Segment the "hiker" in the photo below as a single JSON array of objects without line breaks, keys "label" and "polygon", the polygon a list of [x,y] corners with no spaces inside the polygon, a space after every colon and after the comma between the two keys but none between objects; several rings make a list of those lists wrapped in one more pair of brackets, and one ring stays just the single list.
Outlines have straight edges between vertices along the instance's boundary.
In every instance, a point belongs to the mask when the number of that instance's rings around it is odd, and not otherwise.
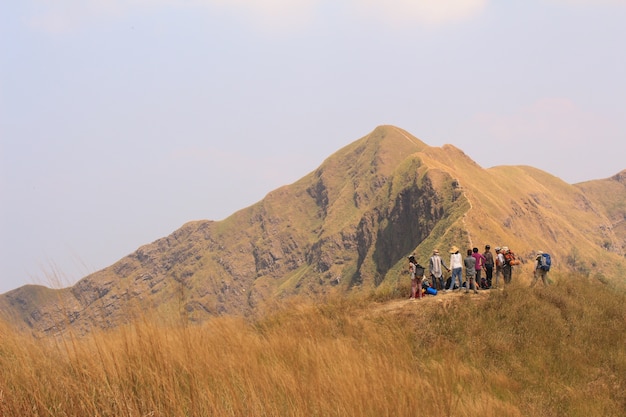
[{"label": "hiker", "polygon": [[464,264],[466,272],[466,288],[465,293],[469,293],[469,289],[473,289],[474,293],[478,293],[476,286],[474,282],[477,272],[476,265],[478,259],[474,256],[475,252],[471,249],[467,249],[467,255],[464,260]]},{"label": "hiker", "polygon": [[548,287],[547,274],[548,270],[543,267],[543,261],[542,263],[543,256],[543,252],[539,251],[536,256],[535,261],[536,259],[536,264],[533,276],[533,280],[530,286],[532,289],[537,282],[540,277],[543,283],[544,287]]},{"label": "hiker", "polygon": [[450,250],[450,267],[452,274],[449,288],[445,291],[455,290],[454,289],[455,284],[458,279],[459,290],[462,285],[462,274],[463,260],[461,255],[457,246],[453,246]]},{"label": "hiker", "polygon": [[[478,248],[474,247],[471,251],[473,253],[469,254],[475,259],[475,282],[478,287],[481,283],[481,274],[485,261],[485,260],[484,256],[480,253],[479,252]],[[482,289],[482,284],[481,287]]]},{"label": "hiker", "polygon": [[512,280],[512,266],[519,264],[514,254],[509,248],[505,246],[501,249],[504,253],[504,259],[505,261],[503,267],[503,272],[504,280],[505,284],[510,284]]},{"label": "hiker", "polygon": [[495,250],[496,254],[495,265],[495,288],[499,288],[498,287],[499,278],[503,275],[503,268],[505,260],[504,257],[503,253],[500,247],[496,247]]},{"label": "hiker", "polygon": [[415,255],[408,256],[409,264],[409,271],[411,279],[411,295],[410,300],[415,300],[417,296],[417,298],[422,298],[422,290],[421,285],[423,277],[423,268],[421,268],[421,275],[420,272],[420,268],[418,264],[415,259]]},{"label": "hiker", "polygon": [[440,290],[444,289],[443,268],[444,268],[449,272],[450,270],[445,264],[439,254],[438,249],[434,249],[433,254],[429,261],[429,268],[430,274],[432,281],[432,287]]},{"label": "hiker", "polygon": [[490,251],[490,245],[487,244],[485,247],[485,251],[483,254],[485,261],[484,268],[486,276],[487,288],[491,288],[492,284],[493,273],[494,265],[494,259],[493,255]]}]

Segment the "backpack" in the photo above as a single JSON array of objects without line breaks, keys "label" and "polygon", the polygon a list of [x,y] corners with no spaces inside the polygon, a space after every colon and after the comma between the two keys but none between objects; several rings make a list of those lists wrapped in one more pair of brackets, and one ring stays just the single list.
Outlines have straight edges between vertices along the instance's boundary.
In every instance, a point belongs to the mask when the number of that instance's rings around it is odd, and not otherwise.
[{"label": "backpack", "polygon": [[516,259],[516,258],[513,252],[511,251],[510,251],[505,254],[505,264],[508,265],[519,265],[520,263],[520,261]]},{"label": "backpack", "polygon": [[540,269],[541,269],[545,271],[549,271],[551,266],[551,258],[550,254],[546,253],[543,253],[540,260]]},{"label": "backpack", "polygon": [[[443,289],[447,289],[451,287],[450,286],[452,282],[452,277],[448,277],[445,284],[445,288]],[[458,283],[457,285],[455,281],[454,288],[454,289],[458,289]]]}]

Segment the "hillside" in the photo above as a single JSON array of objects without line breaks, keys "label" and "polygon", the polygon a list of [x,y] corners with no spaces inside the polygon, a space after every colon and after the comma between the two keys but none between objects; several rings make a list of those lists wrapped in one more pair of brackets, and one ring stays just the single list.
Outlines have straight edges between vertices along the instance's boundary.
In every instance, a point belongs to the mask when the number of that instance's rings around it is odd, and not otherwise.
[{"label": "hillside", "polygon": [[622,254],[626,253],[626,169],[607,179],[584,182],[576,185],[589,200],[599,203],[599,208],[610,223],[603,231],[606,237],[601,244],[606,250]]},{"label": "hillside", "polygon": [[[483,169],[453,145],[432,148],[407,132],[392,126],[381,126],[330,156],[314,171],[294,183],[270,192],[264,199],[231,215],[223,221],[191,221],[166,237],[146,245],[107,268],[83,278],[71,288],[53,290],[35,286],[23,287],[0,296],[0,310],[9,321],[36,334],[55,334],[70,327],[80,333],[117,326],[148,310],[167,316],[182,314],[194,323],[219,315],[253,315],[262,313],[267,305],[299,294],[317,298],[327,294],[360,291],[392,293],[408,279],[405,273],[405,255],[415,253],[424,264],[434,247],[444,251],[454,244],[462,248],[507,245],[526,261],[539,249],[553,253],[555,276],[577,270],[605,280],[612,279],[625,266],[623,220],[626,216],[624,182],[612,179],[573,185],[532,167],[508,166]],[[515,272],[519,280],[528,280],[531,266],[528,261]]]},{"label": "hillside", "polygon": [[165,320],[145,315],[129,325],[91,333],[89,337],[32,338],[0,324],[0,394],[0,415],[5,416],[198,416],[460,416],[519,417],[523,416],[612,417],[624,416],[626,406],[626,294],[607,285],[593,286],[592,279],[577,274],[544,290],[514,283],[500,291],[481,291],[479,295],[454,294],[449,297],[430,297],[421,301],[397,300],[377,303],[366,293],[330,296],[323,299],[294,298],[255,320],[220,316],[193,326],[182,316]]}]

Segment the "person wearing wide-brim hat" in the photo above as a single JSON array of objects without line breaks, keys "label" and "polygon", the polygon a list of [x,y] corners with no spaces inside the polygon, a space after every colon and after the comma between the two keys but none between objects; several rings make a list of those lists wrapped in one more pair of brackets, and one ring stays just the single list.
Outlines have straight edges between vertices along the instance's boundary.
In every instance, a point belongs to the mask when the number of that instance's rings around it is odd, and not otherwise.
[{"label": "person wearing wide-brim hat", "polygon": [[503,269],[505,262],[504,254],[501,248],[496,246],[495,251],[496,255],[495,260],[495,288],[498,288],[499,283],[499,279],[502,275],[503,278]]},{"label": "person wearing wide-brim hat", "polygon": [[536,263],[532,281],[530,286],[532,289],[537,282],[540,277],[543,283],[544,287],[548,286],[547,274],[547,270],[542,267],[542,263],[543,253],[542,251],[538,251],[535,258]]},{"label": "person wearing wide-brim hat", "polygon": [[516,260],[515,256],[507,246],[503,246],[501,250],[503,253],[505,261],[503,267],[503,276],[505,284],[510,284],[512,281],[512,266],[520,263]]},{"label": "person wearing wide-brim hat", "polygon": [[444,267],[447,271],[451,271],[445,264],[442,258],[440,257],[438,249],[434,249],[433,254],[429,260],[429,267],[430,275],[432,282],[432,287],[441,290],[445,288],[445,285],[443,277],[443,269]]},{"label": "person wearing wide-brim hat", "polygon": [[449,288],[445,290],[447,291],[454,290],[455,283],[458,279],[458,289],[460,289],[462,285],[462,276],[463,260],[462,256],[459,252],[459,248],[457,246],[453,246],[450,250],[450,262],[449,267],[452,272],[451,280]]}]

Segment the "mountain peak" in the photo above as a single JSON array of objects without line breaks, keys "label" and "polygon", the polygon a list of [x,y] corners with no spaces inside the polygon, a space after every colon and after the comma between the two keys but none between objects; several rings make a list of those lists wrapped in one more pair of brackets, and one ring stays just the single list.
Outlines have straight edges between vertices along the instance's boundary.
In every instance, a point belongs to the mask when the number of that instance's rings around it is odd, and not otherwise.
[{"label": "mountain peak", "polygon": [[[456,146],[431,147],[399,127],[384,124],[329,156],[317,169],[294,183],[273,191],[256,204],[240,210],[222,221],[197,221],[187,223],[168,236],[144,246],[109,267],[85,277],[69,289],[48,291],[37,287],[0,296],[0,309],[13,322],[36,333],[53,334],[69,327],[80,332],[122,324],[135,309],[169,315],[182,314],[192,322],[219,315],[251,315],[262,311],[268,304],[300,293],[315,298],[331,293],[364,289],[392,294],[406,282],[404,257],[412,252],[425,265],[434,248],[507,245],[523,258],[531,259],[538,249],[552,252],[556,268],[576,268],[594,258],[597,270],[607,273],[622,266],[626,236],[623,186],[626,170],[608,180],[573,186],[531,167],[497,167],[484,170]],[[518,279],[524,281],[526,272],[522,269]],[[521,268],[533,268],[529,262]]]},{"label": "mountain peak", "polygon": [[381,125],[377,127],[365,137],[369,139],[378,139],[387,146],[395,146],[404,150],[413,149],[421,150],[427,146],[426,144],[419,139],[408,132],[398,127],[391,125]]}]

